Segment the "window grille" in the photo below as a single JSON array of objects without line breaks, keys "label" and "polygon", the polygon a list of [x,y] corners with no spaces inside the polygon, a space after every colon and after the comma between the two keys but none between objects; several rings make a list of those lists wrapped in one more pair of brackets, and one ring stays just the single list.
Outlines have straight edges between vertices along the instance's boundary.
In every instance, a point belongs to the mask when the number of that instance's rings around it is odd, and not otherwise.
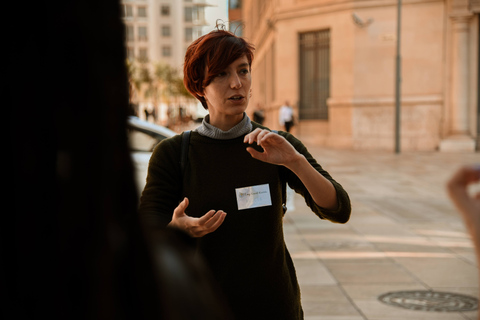
[{"label": "window grille", "polygon": [[142,6],[143,7],[138,7],[137,9],[137,13],[138,17],[142,18],[146,18],[147,16],[147,8]]},{"label": "window grille", "polygon": [[147,29],[148,28],[140,26],[142,27],[138,27],[138,40],[141,41],[147,41]]},{"label": "window grille", "polygon": [[165,26],[162,26],[161,30],[163,38],[164,37],[170,37],[171,35],[171,27],[168,25],[164,25]]},{"label": "window grille", "polygon": [[328,120],[328,111],[327,100],[330,94],[330,30],[323,30],[319,31],[309,32],[299,34],[299,39],[300,65],[299,69],[300,77],[300,92],[299,115],[300,119],[315,119]]},{"label": "window grille", "polygon": [[135,27],[128,25],[126,27],[126,35],[127,41],[134,41],[134,28]]}]

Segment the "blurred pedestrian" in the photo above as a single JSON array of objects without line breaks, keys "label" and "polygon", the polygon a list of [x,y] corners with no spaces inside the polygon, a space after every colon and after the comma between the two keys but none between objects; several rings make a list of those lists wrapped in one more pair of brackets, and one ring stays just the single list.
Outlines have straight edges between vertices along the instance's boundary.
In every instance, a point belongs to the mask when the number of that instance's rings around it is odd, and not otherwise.
[{"label": "blurred pedestrian", "polygon": [[[184,66],[184,84],[209,112],[200,127],[190,133],[189,142],[184,140],[185,133],[162,141],[154,150],[149,164],[147,180],[141,199],[140,212],[150,226],[180,228],[196,239],[199,252],[203,256],[220,286],[236,319],[303,319],[299,288],[293,263],[284,241],[283,226],[282,186],[286,183],[305,198],[306,203],[318,217],[340,223],[346,223],[350,216],[350,201],[346,192],[316,161],[300,141],[287,132],[274,133],[267,128],[250,120],[246,113],[250,97],[253,46],[231,32],[215,30],[197,39],[187,49]],[[187,161],[182,161],[182,152],[187,147]]]},{"label": "blurred pedestrian", "polygon": [[286,101],[284,105],[281,106],[279,113],[279,122],[282,127],[284,127],[286,132],[290,132],[291,128],[294,124],[294,118],[293,109],[290,105],[288,101]]},{"label": "blurred pedestrian", "polygon": [[261,104],[258,103],[254,112],[253,117],[254,117],[253,121],[257,123],[262,125],[265,119],[265,116],[263,108],[262,109]]}]

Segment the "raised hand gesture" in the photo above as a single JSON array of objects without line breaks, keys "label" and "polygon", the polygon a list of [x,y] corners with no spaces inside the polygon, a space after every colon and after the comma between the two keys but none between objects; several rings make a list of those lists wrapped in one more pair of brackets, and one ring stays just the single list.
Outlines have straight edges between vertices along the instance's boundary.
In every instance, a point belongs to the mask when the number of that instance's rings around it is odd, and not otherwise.
[{"label": "raised hand gesture", "polygon": [[337,202],[336,191],[331,182],[324,177],[317,171],[313,167],[302,154],[297,151],[283,136],[267,130],[258,128],[245,136],[244,143],[251,144],[255,142],[265,150],[260,152],[251,147],[247,147],[247,150],[253,158],[265,162],[277,165],[283,165],[297,175],[310,193],[314,200],[319,206],[330,209],[337,209]]},{"label": "raised hand gesture", "polygon": [[244,143],[251,144],[255,142],[263,148],[264,152],[260,152],[249,146],[247,150],[251,155],[254,158],[264,162],[289,167],[296,161],[300,160],[303,156],[295,150],[295,148],[282,136],[270,131],[258,128],[245,136]]},{"label": "raised hand gesture", "polygon": [[197,218],[188,216],[185,212],[189,204],[188,198],[185,198],[177,207],[174,211],[172,219],[168,226],[180,229],[184,231],[188,234],[193,237],[202,237],[207,234],[211,233],[218,229],[223,222],[226,216],[225,212],[221,210],[217,211],[211,210],[201,217]]},{"label": "raised hand gesture", "polygon": [[455,172],[447,183],[447,191],[452,201],[457,207],[466,223],[467,226],[475,239],[480,246],[480,193],[470,195],[467,189],[470,184],[478,183],[480,180],[480,165],[467,165],[460,168]]}]

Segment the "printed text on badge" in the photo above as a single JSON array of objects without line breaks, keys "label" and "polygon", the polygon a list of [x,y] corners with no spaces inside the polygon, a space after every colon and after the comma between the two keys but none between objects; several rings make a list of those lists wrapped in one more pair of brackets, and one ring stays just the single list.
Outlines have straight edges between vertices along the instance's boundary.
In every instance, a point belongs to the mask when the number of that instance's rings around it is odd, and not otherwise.
[{"label": "printed text on badge", "polygon": [[236,196],[237,200],[238,210],[242,210],[260,207],[268,206],[272,206],[269,184],[264,184],[260,185],[234,189],[236,190]]}]

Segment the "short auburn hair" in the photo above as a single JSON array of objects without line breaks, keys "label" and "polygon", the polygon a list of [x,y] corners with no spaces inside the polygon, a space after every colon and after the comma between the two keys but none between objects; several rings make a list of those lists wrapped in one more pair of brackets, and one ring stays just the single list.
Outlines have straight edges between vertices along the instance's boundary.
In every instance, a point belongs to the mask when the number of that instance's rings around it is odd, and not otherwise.
[{"label": "short auburn hair", "polygon": [[184,84],[186,89],[196,98],[200,101],[205,109],[209,109],[203,96],[205,87],[209,85],[213,78],[226,69],[233,62],[244,55],[246,55],[250,68],[254,57],[254,46],[243,39],[228,31],[218,29],[202,36],[191,43],[186,52],[184,67]]}]

